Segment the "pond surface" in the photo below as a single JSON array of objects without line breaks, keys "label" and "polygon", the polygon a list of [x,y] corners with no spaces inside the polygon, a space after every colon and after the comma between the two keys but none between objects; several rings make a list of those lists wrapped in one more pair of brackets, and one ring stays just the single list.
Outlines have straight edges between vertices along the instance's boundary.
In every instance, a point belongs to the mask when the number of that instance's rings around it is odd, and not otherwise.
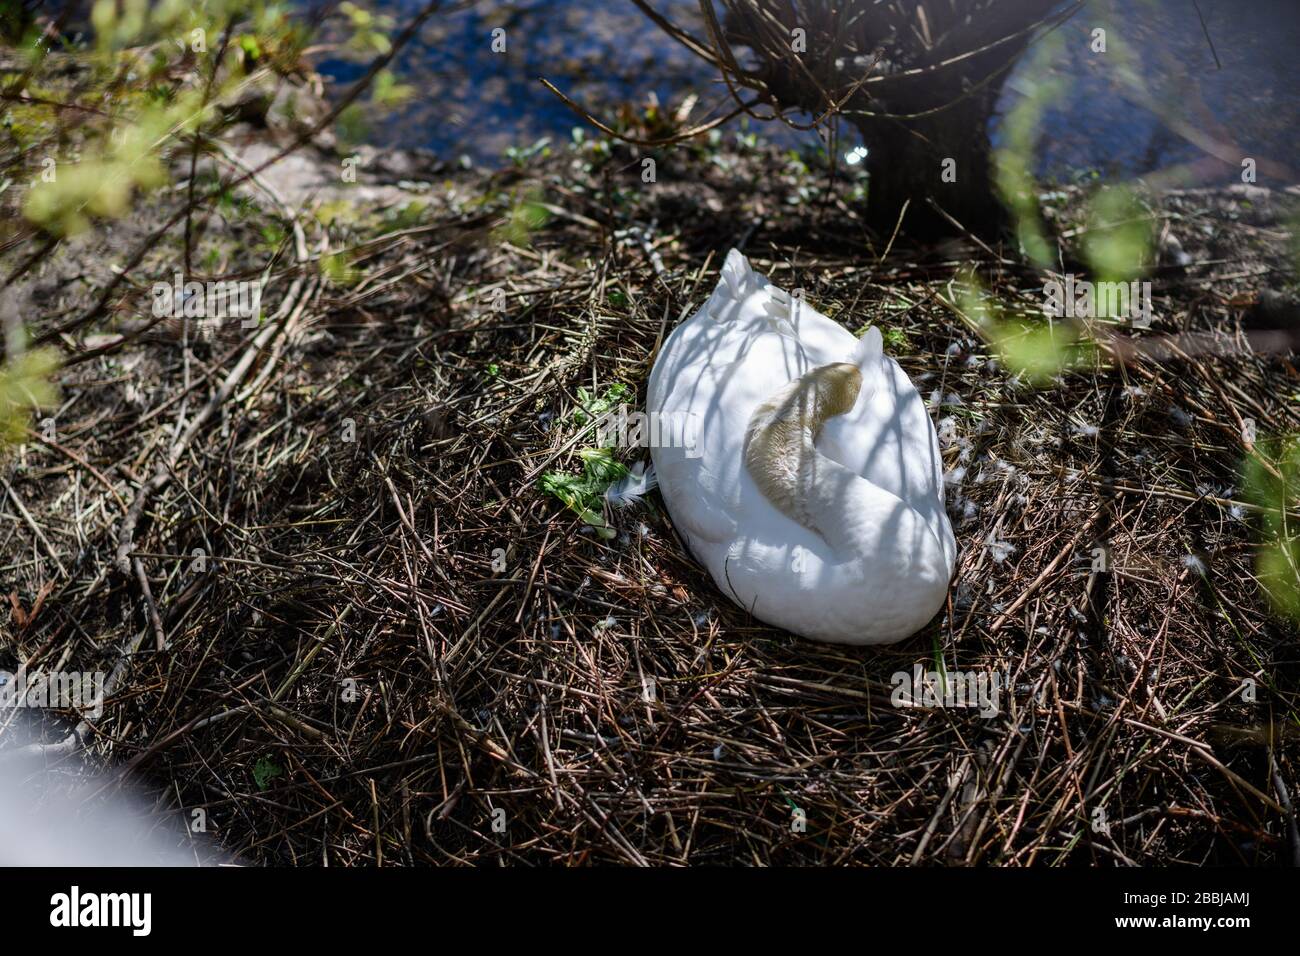
[{"label": "pond surface", "polygon": [[[1039,147],[1038,173],[1062,179],[1094,173],[1110,179],[1177,168],[1176,183],[1239,180],[1241,157],[1251,157],[1276,180],[1300,180],[1300,163],[1293,159],[1300,129],[1299,84],[1300,3],[1290,0],[1115,0],[1091,3],[1058,30],[1059,47],[1050,62],[1050,74],[1065,80],[1065,92],[1045,116]],[[728,95],[711,69],[658,29],[629,0],[536,0],[532,2],[483,2],[436,17],[400,57],[396,71],[418,91],[413,100],[392,115],[369,118],[369,138],[378,144],[429,147],[450,160],[462,156],[494,166],[508,147],[525,147],[543,137],[563,141],[581,121],[537,80],[543,75],[598,115],[608,117],[619,103],[643,105],[651,94],[673,108],[691,91],[701,94],[696,120]],[[1044,75],[1025,55],[1003,88],[1003,111],[1032,90]],[[694,0],[655,0],[654,6],[699,37],[704,35]],[[337,57],[319,61],[319,69],[341,82],[356,78],[362,66]],[[784,143],[817,145],[816,137],[769,124],[755,131]],[[423,5],[415,0],[382,0],[377,6],[401,21]],[[1106,30],[1107,52],[1093,52],[1094,29]],[[506,52],[492,51],[492,31],[505,29]]]}]

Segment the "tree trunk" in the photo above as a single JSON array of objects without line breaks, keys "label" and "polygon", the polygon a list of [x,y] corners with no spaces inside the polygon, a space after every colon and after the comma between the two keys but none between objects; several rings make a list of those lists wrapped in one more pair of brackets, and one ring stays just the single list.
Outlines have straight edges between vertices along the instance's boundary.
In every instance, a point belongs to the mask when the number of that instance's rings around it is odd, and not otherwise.
[{"label": "tree trunk", "polygon": [[780,105],[821,116],[831,103],[857,126],[868,149],[868,222],[885,237],[893,233],[906,202],[902,229],[920,239],[968,232],[993,237],[1009,223],[994,189],[989,126],[1004,78],[1058,0],[824,0],[793,5],[780,0],[723,0],[728,13],[729,41],[750,47],[758,64],[752,72],[729,66],[740,82]]},{"label": "tree trunk", "polygon": [[867,148],[868,194],[866,214],[869,225],[879,234],[889,237],[897,226],[905,203],[907,207],[901,230],[920,239],[960,233],[953,220],[972,233],[995,236],[1006,223],[1006,213],[997,198],[992,177],[991,147],[987,130],[994,108],[988,97],[972,96],[941,112],[911,120],[884,121],[867,117],[857,124]]}]

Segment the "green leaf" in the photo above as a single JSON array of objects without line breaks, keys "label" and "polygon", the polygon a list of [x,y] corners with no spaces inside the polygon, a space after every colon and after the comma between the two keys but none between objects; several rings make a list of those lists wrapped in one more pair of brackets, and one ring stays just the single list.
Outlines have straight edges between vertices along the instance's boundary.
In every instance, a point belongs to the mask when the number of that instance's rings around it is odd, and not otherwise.
[{"label": "green leaf", "polygon": [[259,757],[253,768],[253,777],[256,785],[261,792],[267,790],[272,780],[283,775],[284,771],[271,757],[264,755]]}]

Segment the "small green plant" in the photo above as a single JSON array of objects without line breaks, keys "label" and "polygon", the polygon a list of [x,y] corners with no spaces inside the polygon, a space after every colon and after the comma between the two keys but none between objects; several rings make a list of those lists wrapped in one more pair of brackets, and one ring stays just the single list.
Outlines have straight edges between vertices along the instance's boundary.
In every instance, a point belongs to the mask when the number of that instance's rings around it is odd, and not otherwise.
[{"label": "small green plant", "polygon": [[268,789],[272,780],[283,775],[284,771],[270,756],[264,755],[259,757],[254,766],[252,771],[255,784],[261,792]]},{"label": "small green plant", "polygon": [[886,348],[893,352],[903,352],[909,349],[911,344],[908,335],[906,331],[898,328],[890,328],[883,331],[882,338]]},{"label": "small green plant", "polygon": [[578,387],[577,394],[580,407],[572,413],[572,421],[578,425],[584,425],[591,421],[597,421],[609,412],[632,398],[632,391],[627,385],[620,383],[613,383],[601,397],[584,387]]},{"label": "small green plant", "polygon": [[362,278],[363,272],[352,265],[349,256],[343,252],[324,255],[320,261],[320,269],[322,276],[331,284],[337,286],[346,286],[354,284]]},{"label": "small green plant", "polygon": [[613,538],[616,532],[607,526],[602,513],[602,499],[610,485],[629,475],[628,468],[614,459],[612,448],[588,448],[578,452],[584,467],[581,475],[549,470],[538,482],[542,491],[556,498],[605,538]]},{"label": "small green plant", "polygon": [[[578,452],[584,468],[580,475],[555,471],[545,473],[538,483],[542,491],[556,498],[605,538],[612,538],[615,532],[605,525],[602,501],[610,486],[629,475],[628,468],[613,458],[614,448],[584,448]],[[570,421],[581,428],[590,426],[633,397],[632,388],[616,381],[602,392],[579,386],[577,390],[579,408],[571,412]]]},{"label": "small green plant", "polygon": [[503,221],[494,231],[494,238],[498,241],[507,242],[516,246],[525,247],[531,245],[531,233],[543,227],[550,218],[550,214],[540,200],[530,195],[524,197],[512,196]]},{"label": "small green plant", "polygon": [[539,156],[544,158],[550,155],[550,137],[543,137],[526,147],[508,146],[504,152],[505,158],[518,168],[524,167],[531,158]]}]

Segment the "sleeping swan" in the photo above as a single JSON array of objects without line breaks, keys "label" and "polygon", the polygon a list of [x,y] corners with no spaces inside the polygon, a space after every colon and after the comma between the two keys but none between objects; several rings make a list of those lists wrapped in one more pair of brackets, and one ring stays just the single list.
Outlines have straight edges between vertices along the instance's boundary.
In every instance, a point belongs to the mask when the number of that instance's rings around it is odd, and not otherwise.
[{"label": "sleeping swan", "polygon": [[661,422],[687,423],[673,432],[687,440],[652,442],[651,453],[664,499],[677,530],[722,591],[761,620],[807,638],[844,644],[881,644],[901,640],[923,627],[943,605],[955,564],[956,544],[943,504],[942,466],[936,434],[921,398],[899,364],[883,354],[880,331],[872,326],[861,339],[769,282],[734,248],[707,303],[668,337],[655,362],[648,386],[647,411]]}]

